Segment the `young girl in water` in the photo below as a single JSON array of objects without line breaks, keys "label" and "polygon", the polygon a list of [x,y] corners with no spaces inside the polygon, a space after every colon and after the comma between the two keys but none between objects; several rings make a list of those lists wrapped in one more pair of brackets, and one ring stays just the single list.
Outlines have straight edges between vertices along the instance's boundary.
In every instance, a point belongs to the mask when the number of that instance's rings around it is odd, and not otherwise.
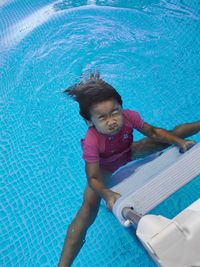
[{"label": "young girl in water", "polygon": [[[147,123],[143,120],[138,112],[130,110],[123,110],[121,97],[113,87],[100,78],[100,74],[91,74],[89,78],[68,88],[65,92],[79,103],[80,110],[80,114],[89,126],[85,139],[81,140],[87,178],[87,183],[84,194],[82,205],[68,229],[63,250],[60,258],[59,267],[66,267],[70,266],[80,250],[84,242],[87,230],[94,221],[98,213],[101,197],[105,200],[108,209],[111,211],[115,202],[120,196],[119,194],[110,190],[107,186],[109,180],[113,172],[123,165],[131,161],[164,149],[173,144],[179,146],[181,153],[187,150],[195,143],[192,141],[181,139],[197,133],[200,129],[200,122],[190,123],[180,125],[169,131],[155,127]],[[135,129],[147,137],[137,142],[133,142],[133,132]]]}]

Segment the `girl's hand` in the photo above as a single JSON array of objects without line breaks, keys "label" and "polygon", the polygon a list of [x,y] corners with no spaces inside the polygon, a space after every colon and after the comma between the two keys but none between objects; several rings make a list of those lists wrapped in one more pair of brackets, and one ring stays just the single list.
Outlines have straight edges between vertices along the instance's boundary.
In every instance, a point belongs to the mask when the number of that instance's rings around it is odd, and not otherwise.
[{"label": "girl's hand", "polygon": [[183,142],[179,145],[180,149],[180,151],[179,149],[180,153],[183,153],[190,149],[191,147],[195,145],[195,142],[190,140],[183,140]]},{"label": "girl's hand", "polygon": [[121,195],[118,193],[114,192],[110,190],[108,190],[106,194],[105,200],[106,202],[106,206],[109,211],[112,211],[112,209],[117,199],[120,198]]}]

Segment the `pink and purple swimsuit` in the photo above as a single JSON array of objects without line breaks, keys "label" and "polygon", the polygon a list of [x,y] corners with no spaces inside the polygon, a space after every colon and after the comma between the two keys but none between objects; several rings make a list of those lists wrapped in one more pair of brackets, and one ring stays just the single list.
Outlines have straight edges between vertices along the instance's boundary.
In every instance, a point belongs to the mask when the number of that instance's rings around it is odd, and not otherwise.
[{"label": "pink and purple swimsuit", "polygon": [[106,171],[113,172],[123,165],[131,161],[131,147],[133,140],[133,130],[136,129],[140,131],[143,126],[144,122],[140,116],[138,112],[133,111],[129,110],[123,110],[124,124],[120,131],[114,135],[107,135],[100,133],[96,130],[94,126],[90,127],[87,132],[85,139],[82,139],[81,141],[83,153],[83,158],[86,162],[90,163],[99,162],[100,168]]}]

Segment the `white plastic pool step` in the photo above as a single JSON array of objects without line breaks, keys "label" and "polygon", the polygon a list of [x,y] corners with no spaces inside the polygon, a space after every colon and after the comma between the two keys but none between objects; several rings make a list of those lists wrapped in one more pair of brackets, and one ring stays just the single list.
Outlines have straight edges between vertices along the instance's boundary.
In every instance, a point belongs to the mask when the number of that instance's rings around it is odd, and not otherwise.
[{"label": "white plastic pool step", "polygon": [[158,266],[167,267],[200,267],[200,199],[199,199],[184,210],[171,220],[168,219],[162,216],[152,215],[146,215],[141,218],[138,224],[136,233],[138,237],[147,251],[157,264]]},{"label": "white plastic pool step", "polygon": [[126,222],[122,215],[122,211],[124,207],[133,207],[136,212],[143,215],[152,209],[180,188],[200,174],[200,144],[197,144],[183,154],[179,153],[179,149],[176,147],[171,148],[150,162],[138,168],[133,174],[117,185],[111,188],[114,192],[118,192],[122,195],[116,202],[113,208],[113,212],[122,225]]}]

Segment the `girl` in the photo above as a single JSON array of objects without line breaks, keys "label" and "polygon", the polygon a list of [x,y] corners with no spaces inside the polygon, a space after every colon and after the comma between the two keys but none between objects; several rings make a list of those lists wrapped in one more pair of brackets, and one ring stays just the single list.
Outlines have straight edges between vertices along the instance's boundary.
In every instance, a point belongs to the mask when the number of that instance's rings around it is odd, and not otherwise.
[{"label": "girl", "polygon": [[[97,215],[101,198],[105,200],[108,209],[111,211],[115,202],[120,196],[119,194],[110,190],[107,186],[109,179],[115,170],[132,160],[140,158],[161,150],[173,144],[179,146],[182,153],[194,145],[193,141],[181,139],[197,133],[200,129],[200,122],[190,123],[185,124],[175,127],[171,132],[160,128],[157,128],[143,121],[140,115],[135,111],[127,110],[123,110],[121,97],[113,87],[100,78],[100,74],[91,74],[89,78],[68,88],[65,92],[79,103],[80,110],[80,114],[89,126],[85,139],[81,140],[87,178],[88,183],[85,190],[82,205],[75,218],[69,226],[64,246],[59,263],[59,267],[66,267],[70,266],[83,245],[87,230],[94,221]],[[135,129],[148,137],[137,142],[133,142],[133,130]]]}]

